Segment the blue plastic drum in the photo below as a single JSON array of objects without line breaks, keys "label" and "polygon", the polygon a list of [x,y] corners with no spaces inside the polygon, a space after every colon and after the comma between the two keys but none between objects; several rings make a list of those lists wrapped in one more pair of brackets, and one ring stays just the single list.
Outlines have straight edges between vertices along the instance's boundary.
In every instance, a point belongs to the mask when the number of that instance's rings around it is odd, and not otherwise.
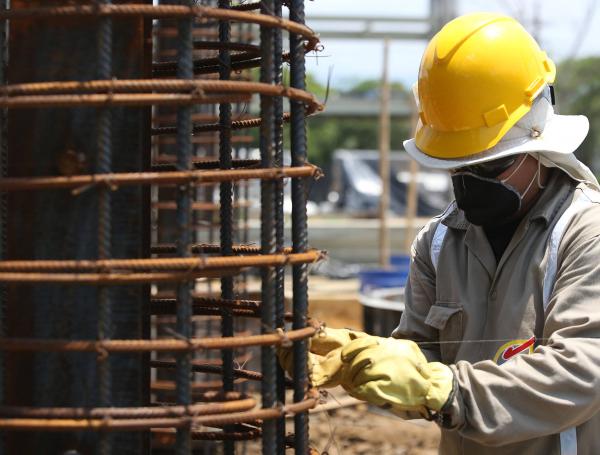
[{"label": "blue plastic drum", "polygon": [[408,267],[392,267],[388,269],[366,269],[359,272],[360,286],[360,293],[366,293],[374,289],[396,287],[405,287],[409,271]]}]

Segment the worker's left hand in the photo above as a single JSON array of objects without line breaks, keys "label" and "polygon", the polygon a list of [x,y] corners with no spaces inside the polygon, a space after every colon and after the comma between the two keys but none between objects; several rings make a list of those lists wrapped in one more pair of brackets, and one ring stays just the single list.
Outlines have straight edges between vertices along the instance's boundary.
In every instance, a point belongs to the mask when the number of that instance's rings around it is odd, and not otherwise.
[{"label": "worker's left hand", "polygon": [[[366,333],[347,329],[337,329],[323,326],[315,335],[309,339],[309,351],[307,354],[307,365],[311,384],[316,387],[329,388],[340,385],[341,371],[343,365],[341,359],[341,351],[343,347],[355,339],[368,336]],[[281,367],[293,378],[293,346],[277,346],[277,354]]]},{"label": "worker's left hand", "polygon": [[351,396],[388,409],[399,414],[404,414],[408,411],[417,411],[423,416],[429,416],[431,411],[440,411],[448,401],[453,389],[454,376],[450,368],[440,362],[429,362],[415,343],[409,340],[368,336],[352,341],[343,347],[341,357],[344,365],[341,383]]}]

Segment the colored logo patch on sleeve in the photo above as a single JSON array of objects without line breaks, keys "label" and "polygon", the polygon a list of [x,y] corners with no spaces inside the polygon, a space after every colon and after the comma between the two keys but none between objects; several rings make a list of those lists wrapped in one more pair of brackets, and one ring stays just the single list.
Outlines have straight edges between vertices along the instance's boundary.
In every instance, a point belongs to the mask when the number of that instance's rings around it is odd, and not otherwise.
[{"label": "colored logo patch on sleeve", "polygon": [[530,354],[533,353],[535,341],[536,341],[535,336],[533,336],[528,339],[522,339],[512,340],[506,343],[499,348],[494,357],[494,362],[500,365],[504,363],[511,358],[522,353]]}]

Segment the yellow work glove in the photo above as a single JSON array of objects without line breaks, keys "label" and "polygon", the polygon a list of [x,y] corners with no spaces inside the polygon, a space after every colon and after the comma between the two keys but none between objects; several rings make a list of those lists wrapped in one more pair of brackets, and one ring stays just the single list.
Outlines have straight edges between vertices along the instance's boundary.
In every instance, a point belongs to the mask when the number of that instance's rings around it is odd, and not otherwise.
[{"label": "yellow work glove", "polygon": [[[342,364],[341,355],[342,348],[352,341],[361,337],[368,336],[364,333],[347,329],[337,329],[324,327],[309,339],[308,367],[309,375],[312,385],[316,387],[331,388],[340,384],[340,376]],[[291,346],[279,346],[277,352],[279,363],[289,376],[293,376],[293,347]]]},{"label": "yellow work glove", "polygon": [[400,415],[414,410],[427,418],[431,411],[440,411],[448,401],[453,389],[454,376],[450,368],[440,362],[429,362],[415,343],[409,340],[369,336],[352,341],[343,348],[341,355],[343,364],[341,383],[351,396],[388,409]]},{"label": "yellow work glove", "polygon": [[310,352],[324,356],[336,349],[344,347],[352,341],[360,338],[369,336],[365,333],[348,329],[339,329],[324,327],[310,338]]}]

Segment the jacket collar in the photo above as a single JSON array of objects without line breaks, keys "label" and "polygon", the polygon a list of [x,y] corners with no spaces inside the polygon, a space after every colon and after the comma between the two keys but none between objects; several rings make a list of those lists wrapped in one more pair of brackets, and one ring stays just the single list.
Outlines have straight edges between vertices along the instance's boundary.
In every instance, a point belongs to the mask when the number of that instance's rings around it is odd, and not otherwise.
[{"label": "jacket collar", "polygon": [[[564,203],[574,190],[577,184],[563,172],[559,170],[553,170],[546,186],[541,195],[529,212],[524,216],[528,221],[541,220],[547,226],[559,212]],[[455,202],[453,202],[442,216],[442,223],[447,226],[454,229],[467,230],[471,224],[466,218],[464,212],[457,207]]]}]

